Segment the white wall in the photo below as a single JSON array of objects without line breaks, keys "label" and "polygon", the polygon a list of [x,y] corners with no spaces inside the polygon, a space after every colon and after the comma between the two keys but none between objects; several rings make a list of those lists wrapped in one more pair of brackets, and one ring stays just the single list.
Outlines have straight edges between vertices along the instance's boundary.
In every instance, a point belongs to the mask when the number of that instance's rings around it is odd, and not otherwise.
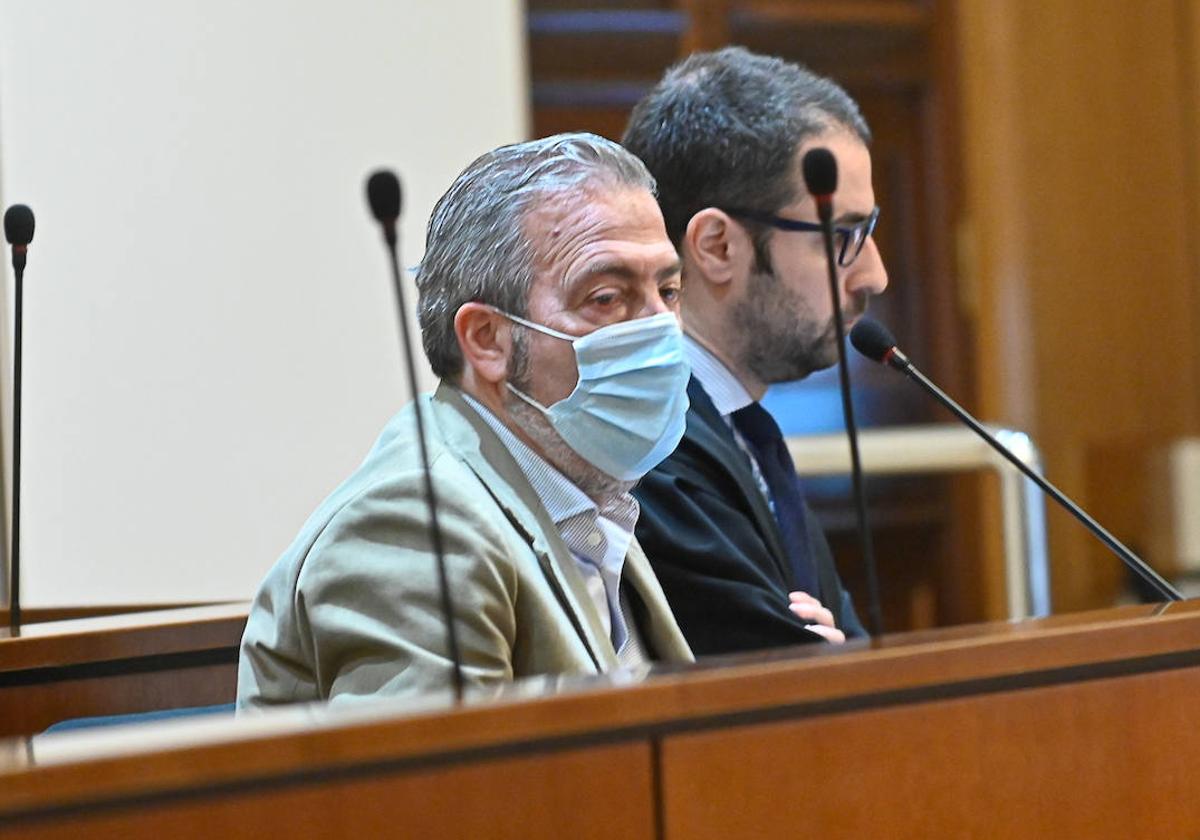
[{"label": "white wall", "polygon": [[[28,606],[246,598],[314,506],[358,463],[388,416],[407,400],[384,252],[362,196],[363,176],[379,164],[396,167],[405,185],[404,262],[417,262],[429,209],[457,173],[480,152],[527,135],[523,15],[519,0],[342,0],[330,4],[289,0],[0,0],[0,200],[32,206],[38,225],[25,275],[22,536],[22,603]],[[5,256],[4,432],[8,440],[13,288]]]}]

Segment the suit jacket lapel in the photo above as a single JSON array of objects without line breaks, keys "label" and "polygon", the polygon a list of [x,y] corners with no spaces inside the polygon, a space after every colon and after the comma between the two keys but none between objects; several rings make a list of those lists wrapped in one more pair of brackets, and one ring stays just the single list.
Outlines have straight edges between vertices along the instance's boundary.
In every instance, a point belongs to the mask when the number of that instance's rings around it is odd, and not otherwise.
[{"label": "suit jacket lapel", "polygon": [[642,634],[643,640],[656,659],[667,661],[688,661],[692,659],[691,649],[674,619],[662,588],[638,542],[634,538],[627,552],[622,572],[622,585],[627,584],[640,600],[641,609],[634,611],[643,619],[637,628]]},{"label": "suit jacket lapel", "polygon": [[447,443],[477,475],[516,528],[530,544],[544,573],[599,671],[609,670],[618,664],[611,641],[603,629],[572,555],[520,467],[489,426],[455,389],[443,383],[437,389],[433,403]]},{"label": "suit jacket lapel", "polygon": [[751,510],[755,524],[785,585],[793,578],[778,525],[755,479],[748,461],[748,456],[738,445],[731,430],[719,413],[697,379],[692,377],[687,388],[691,406],[684,440],[705,452],[712,461],[726,471],[728,478]]}]

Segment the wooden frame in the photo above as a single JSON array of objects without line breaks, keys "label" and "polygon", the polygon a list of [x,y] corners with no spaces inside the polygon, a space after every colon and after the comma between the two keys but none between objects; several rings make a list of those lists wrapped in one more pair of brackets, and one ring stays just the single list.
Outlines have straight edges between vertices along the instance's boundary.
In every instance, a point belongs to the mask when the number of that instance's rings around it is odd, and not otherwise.
[{"label": "wooden frame", "polygon": [[32,734],[62,720],[81,717],[133,713],[234,701],[238,648],[245,623],[248,603],[220,605],[50,622],[23,626],[16,636],[8,627],[0,628],[0,736]]},{"label": "wooden frame", "polygon": [[710,666],[662,672],[635,686],[573,684],[552,696],[553,679],[516,685],[511,696],[453,707],[442,697],[382,701],[343,709],[296,707],[241,719],[175,723],[11,742],[0,762],[0,837],[129,836],[155,832],[174,837],[379,834],[515,837],[609,836],[681,838],[751,836],[804,826],[827,837],[1192,835],[1200,828],[1200,801],[1190,794],[1191,769],[1200,753],[1200,729],[1191,724],[1191,699],[1200,687],[1200,604],[1180,603],[903,635],[843,653],[827,646],[712,662]]}]

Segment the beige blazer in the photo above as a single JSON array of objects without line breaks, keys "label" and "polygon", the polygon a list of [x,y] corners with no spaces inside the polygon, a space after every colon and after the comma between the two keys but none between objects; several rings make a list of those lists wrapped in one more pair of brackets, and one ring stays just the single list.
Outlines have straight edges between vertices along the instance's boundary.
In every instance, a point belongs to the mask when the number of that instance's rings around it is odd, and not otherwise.
[{"label": "beige blazer", "polygon": [[[361,467],[319,507],[265,579],[251,609],[241,647],[238,684],[238,708],[302,701],[406,694],[449,687],[452,680],[412,404],[392,418]],[[455,389],[443,384],[434,395],[421,398],[465,680],[469,687],[484,687],[528,675],[599,673],[618,667],[616,654],[574,560],[528,481],[501,441]],[[627,554],[623,575],[645,606],[638,626],[649,650],[659,661],[689,661],[693,658],[644,555],[635,541]]]}]

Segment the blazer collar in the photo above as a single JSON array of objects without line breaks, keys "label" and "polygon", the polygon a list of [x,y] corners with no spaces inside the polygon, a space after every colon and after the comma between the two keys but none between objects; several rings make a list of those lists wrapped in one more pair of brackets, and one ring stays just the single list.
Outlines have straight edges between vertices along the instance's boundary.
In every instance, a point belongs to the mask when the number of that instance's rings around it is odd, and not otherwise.
[{"label": "blazer collar", "polygon": [[659,661],[692,661],[693,654],[674,617],[665,595],[648,559],[635,538],[626,556],[622,574],[622,584],[631,587],[642,601],[643,610],[634,610],[634,619],[643,618],[638,623],[638,629],[647,648]]},{"label": "blazer collar", "polygon": [[611,670],[619,665],[611,640],[604,631],[572,554],[561,538],[554,523],[521,469],[502,442],[487,424],[454,387],[442,382],[435,392],[432,404],[446,443],[479,478],[512,523],[528,542],[547,578],[599,671]]},{"label": "blazer collar", "polygon": [[790,563],[783,544],[778,524],[756,482],[748,460],[749,456],[740,447],[734,437],[733,432],[718,411],[698,380],[692,376],[687,390],[691,405],[684,437],[685,441],[699,448],[714,463],[725,470],[730,484],[742,498],[751,511],[758,531],[762,536],[783,581],[791,580]]}]

